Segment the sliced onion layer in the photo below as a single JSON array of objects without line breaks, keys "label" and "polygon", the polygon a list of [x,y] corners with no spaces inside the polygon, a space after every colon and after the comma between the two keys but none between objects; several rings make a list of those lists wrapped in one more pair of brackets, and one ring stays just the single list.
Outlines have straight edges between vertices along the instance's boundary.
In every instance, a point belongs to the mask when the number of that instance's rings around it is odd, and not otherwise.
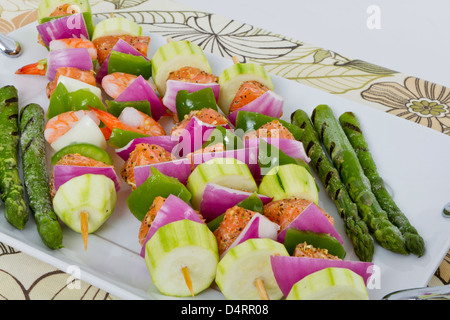
[{"label": "sliced onion layer", "polygon": [[[204,218],[206,222],[212,221],[215,218],[226,212],[230,208],[236,205],[253,194],[252,192],[248,192],[234,189],[226,187],[213,183],[207,183],[205,189],[200,206],[200,212]],[[258,196],[264,204],[271,202],[272,198],[262,195],[258,194]]]},{"label": "sliced onion layer", "polygon": [[70,48],[66,49],[63,49],[51,51],[48,53],[47,64],[47,71],[46,76],[51,82],[55,77],[58,69],[62,67],[72,67],[77,68],[84,71],[89,70],[93,70],[93,63],[88,49],[84,48]]},{"label": "sliced onion layer", "polygon": [[205,83],[207,84],[199,83],[193,83],[175,80],[168,80],[166,83],[166,91],[162,100],[164,106],[176,114],[177,113],[176,106],[176,98],[179,90],[186,90],[190,93],[203,89],[210,87],[213,91],[216,101],[218,101],[220,90],[220,85],[217,83]]},{"label": "sliced onion layer", "polygon": [[270,257],[273,272],[279,287],[285,296],[287,296],[294,284],[308,275],[320,270],[331,267],[334,268],[344,268],[349,269],[356,273],[362,277],[366,285],[372,273],[373,263],[368,262],[341,260],[334,260],[314,258],[287,256],[272,256]]},{"label": "sliced onion layer", "polygon": [[152,117],[157,121],[166,114],[166,110],[160,99],[155,92],[148,81],[141,76],[139,76],[114,100],[119,101],[136,101],[147,100],[150,102]]},{"label": "sliced onion layer", "polygon": [[197,212],[190,207],[186,202],[174,195],[169,195],[161,207],[151,225],[148,232],[140,253],[141,257],[145,257],[145,250],[146,244],[159,228],[172,222],[173,222],[185,219],[204,224],[204,222],[197,213]]},{"label": "sliced onion layer", "polygon": [[309,163],[311,159],[307,155],[302,142],[297,140],[290,139],[284,138],[269,138],[263,137],[261,138],[255,138],[245,139],[244,144],[245,147],[259,147],[259,139],[263,139],[265,141],[269,144],[279,149],[287,155],[295,159],[301,159],[308,163]]},{"label": "sliced onion layer", "polygon": [[308,207],[307,207],[287,226],[278,234],[277,240],[282,243],[284,243],[286,232],[289,228],[295,228],[299,230],[306,231],[311,231],[317,233],[323,233],[328,234],[335,238],[342,244],[344,243],[342,238],[331,223],[327,218],[322,212],[317,205],[312,202]]},{"label": "sliced onion layer", "polygon": [[117,155],[126,161],[129,157],[130,153],[135,149],[136,145],[141,143],[154,144],[164,148],[167,151],[172,153],[175,149],[179,141],[170,136],[166,135],[167,136],[159,136],[143,137],[134,139],[128,143],[125,147],[115,150]]},{"label": "sliced onion layer", "polygon": [[118,177],[113,167],[94,167],[84,166],[62,165],[54,165],[54,180],[53,182],[55,190],[57,191],[61,185],[62,185],[73,178],[83,175],[88,174],[92,174],[103,175],[111,179],[114,183],[116,191],[120,191],[120,185]]},{"label": "sliced onion layer", "polygon": [[255,213],[236,239],[233,242],[228,249],[223,252],[220,257],[221,258],[227,254],[229,250],[241,243],[249,239],[267,238],[272,240],[276,240],[277,234],[279,229],[278,225],[259,213]]},{"label": "sliced onion layer", "polygon": [[152,172],[151,169],[153,167],[163,174],[177,179],[186,186],[187,181],[192,170],[191,160],[184,158],[186,159],[180,159],[147,165],[137,166],[134,168],[134,172],[136,187],[138,187],[148,179]]},{"label": "sliced onion layer", "polygon": [[241,108],[229,114],[228,117],[229,121],[234,125],[236,124],[236,119],[238,111],[248,111],[260,113],[269,116],[279,118],[281,117],[284,103],[283,97],[270,90]]},{"label": "sliced onion layer", "polygon": [[78,13],[51,20],[47,22],[37,25],[37,30],[40,36],[47,47],[49,47],[51,41],[63,39],[76,38],[89,39],[89,35],[84,18],[82,13]]}]

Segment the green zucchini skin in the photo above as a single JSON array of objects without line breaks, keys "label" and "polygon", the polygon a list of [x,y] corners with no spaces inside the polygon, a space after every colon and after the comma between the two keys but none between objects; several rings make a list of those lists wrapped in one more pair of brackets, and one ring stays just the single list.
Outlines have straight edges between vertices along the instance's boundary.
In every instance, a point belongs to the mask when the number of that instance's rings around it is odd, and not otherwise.
[{"label": "green zucchini skin", "polygon": [[19,110],[18,105],[18,94],[17,90],[14,86],[8,85],[0,88],[0,182],[0,191],[2,194],[1,198],[5,205],[5,218],[9,223],[18,229],[23,229],[29,217],[28,212],[28,207],[24,197],[24,188],[19,173],[18,155],[19,139],[18,114]]},{"label": "green zucchini skin", "polygon": [[365,175],[357,156],[346,136],[339,122],[335,117],[331,108],[327,105],[319,105],[313,111],[311,119],[321,140],[341,178],[348,191],[351,198],[357,206],[359,214],[366,223],[377,242],[383,247],[393,252],[403,254],[408,254],[405,243],[405,239],[399,229],[389,221],[387,214],[381,207],[371,189],[370,181]]},{"label": "green zucchini skin", "polygon": [[304,145],[306,151],[311,160],[309,164],[318,175],[328,195],[334,203],[344,223],[345,232],[352,243],[355,253],[361,261],[372,262],[374,251],[374,241],[365,222],[359,216],[357,207],[350,197],[345,186],[342,182],[337,171],[333,165],[321,144],[319,136],[305,111],[299,109],[291,114],[291,122],[299,127],[303,130],[300,140]]},{"label": "green zucchini skin", "polygon": [[371,184],[371,189],[380,205],[386,212],[390,221],[399,228],[405,239],[408,251],[419,256],[423,255],[425,251],[425,246],[424,241],[414,226],[413,227],[405,215],[399,208],[386,188],[383,180],[379,173],[366,139],[362,131],[360,123],[355,114],[351,112],[345,112],[339,117],[339,121],[359,160],[364,172]]},{"label": "green zucchini skin", "polygon": [[62,243],[63,235],[61,226],[53,209],[52,201],[50,192],[49,179],[46,162],[46,147],[44,135],[45,121],[44,110],[38,104],[30,103],[21,110],[20,117],[20,128],[21,132],[20,139],[24,180],[25,187],[28,197],[30,210],[33,212],[38,232],[45,245],[52,249],[58,249],[62,247]]}]

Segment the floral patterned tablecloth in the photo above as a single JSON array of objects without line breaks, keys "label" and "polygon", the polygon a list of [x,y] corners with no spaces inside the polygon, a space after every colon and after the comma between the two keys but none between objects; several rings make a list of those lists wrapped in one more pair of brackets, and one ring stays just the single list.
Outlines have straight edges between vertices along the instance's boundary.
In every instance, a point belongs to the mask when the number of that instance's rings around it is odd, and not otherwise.
[{"label": "floral patterned tablecloth", "polygon": [[[160,0],[92,0],[91,4],[95,17],[106,18],[112,14],[136,21],[147,31],[177,40],[187,39],[199,45],[207,52],[230,58],[236,56],[241,61],[249,61],[262,64],[270,73],[344,97],[431,128],[446,135],[450,135],[450,89],[434,83],[363,61],[343,56],[336,52],[311,45],[246,24],[203,11],[186,7],[175,2]],[[68,274],[0,242],[0,299],[115,299],[109,293],[82,281],[78,290],[71,290]],[[8,33],[36,21],[39,0],[0,0],[0,33]],[[429,286],[448,284],[450,277],[450,250],[430,281]]]}]

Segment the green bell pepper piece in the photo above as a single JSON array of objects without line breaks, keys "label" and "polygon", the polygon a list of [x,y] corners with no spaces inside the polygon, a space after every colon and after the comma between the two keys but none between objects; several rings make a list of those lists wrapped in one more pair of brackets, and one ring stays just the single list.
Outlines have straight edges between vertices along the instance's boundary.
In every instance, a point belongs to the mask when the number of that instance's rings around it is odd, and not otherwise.
[{"label": "green bell pepper piece", "polygon": [[236,135],[222,126],[217,126],[212,132],[208,139],[204,143],[201,148],[203,148],[220,143],[224,143],[225,150],[233,150],[240,149],[244,148],[244,144],[241,138]]},{"label": "green bell pepper piece", "polygon": [[216,111],[218,111],[216,100],[212,88],[208,87],[203,89],[190,93],[186,90],[182,90],[178,91],[176,98],[176,107],[178,118],[179,120],[183,120],[185,116],[189,114],[191,111],[204,109],[205,108],[210,108]]},{"label": "green bell pepper piece", "polygon": [[110,137],[108,141],[109,145],[117,149],[124,147],[131,141],[137,138],[150,136],[140,133],[126,130],[117,128],[114,128],[111,133]]},{"label": "green bell pepper piece", "polygon": [[73,92],[69,92],[62,83],[59,83],[55,89],[50,99],[49,104],[47,115],[47,118],[50,119],[62,113],[70,111],[85,110],[89,110],[89,107],[93,107],[101,110],[106,111],[106,108],[100,98],[88,90],[86,89],[80,89]]},{"label": "green bell pepper piece", "polygon": [[292,255],[294,251],[297,244],[305,242],[310,245],[314,246],[315,248],[326,249],[331,254],[341,259],[344,259],[346,255],[346,251],[338,240],[328,234],[322,233],[317,233],[310,231],[305,231],[292,228],[286,231],[285,239],[284,244],[289,254]]},{"label": "green bell pepper piece", "polygon": [[88,143],[78,143],[76,144],[71,144],[61,149],[52,155],[51,160],[52,165],[56,165],[57,162],[64,156],[68,154],[79,154],[90,158],[94,160],[100,161],[108,165],[113,165],[113,160],[109,153],[103,149],[95,145]]},{"label": "green bell pepper piece", "polygon": [[242,132],[242,134],[259,129],[261,126],[274,120],[277,120],[292,133],[296,140],[299,140],[302,134],[303,130],[297,126],[294,125],[286,121],[273,117],[254,112],[246,111],[238,111],[236,121],[236,130]]},{"label": "green bell pepper piece", "polygon": [[158,171],[156,168],[152,167],[151,170],[152,173],[146,181],[134,190],[131,193],[127,199],[127,204],[130,211],[138,220],[142,221],[156,197],[159,196],[166,198],[172,194],[178,197],[188,204],[191,198],[191,194],[185,186],[176,178],[167,176]]},{"label": "green bell pepper piece", "polygon": [[142,56],[137,56],[116,51],[111,51],[108,62],[108,74],[116,72],[121,72],[138,76],[142,75],[141,76],[147,80],[151,77],[151,61]]},{"label": "green bell pepper piece", "polygon": [[[263,214],[263,209],[264,205],[262,201],[258,196],[256,193],[254,193],[248,197],[237,204],[236,206],[252,211],[257,212],[261,214]],[[207,223],[208,228],[212,231],[216,230],[219,226],[222,221],[223,221],[225,213],[224,213]]]},{"label": "green bell pepper piece", "polygon": [[151,117],[152,116],[150,103],[148,100],[130,101],[123,101],[107,100],[106,103],[108,107],[108,112],[115,116],[115,117],[119,117],[122,111],[127,107],[132,107],[150,116]]}]

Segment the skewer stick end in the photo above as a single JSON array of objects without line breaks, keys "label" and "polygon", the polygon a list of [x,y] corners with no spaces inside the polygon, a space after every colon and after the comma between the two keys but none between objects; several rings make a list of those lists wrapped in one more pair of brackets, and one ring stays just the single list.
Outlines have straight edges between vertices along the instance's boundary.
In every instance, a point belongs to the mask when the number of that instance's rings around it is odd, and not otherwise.
[{"label": "skewer stick end", "polygon": [[269,296],[265,288],[263,280],[261,278],[257,278],[256,280],[255,278],[254,284],[257,289],[262,300],[270,300]]},{"label": "skewer stick end", "polygon": [[191,293],[191,296],[194,297],[194,292],[191,278],[190,277],[189,271],[186,265],[182,269],[183,276],[185,280],[186,284],[188,288]]},{"label": "skewer stick end", "polygon": [[232,59],[234,64],[238,64],[239,62],[238,58],[235,56],[233,56]]},{"label": "skewer stick end", "polygon": [[84,244],[85,250],[87,250],[88,232],[88,214],[85,212],[81,212],[80,216],[81,230],[83,240]]}]

